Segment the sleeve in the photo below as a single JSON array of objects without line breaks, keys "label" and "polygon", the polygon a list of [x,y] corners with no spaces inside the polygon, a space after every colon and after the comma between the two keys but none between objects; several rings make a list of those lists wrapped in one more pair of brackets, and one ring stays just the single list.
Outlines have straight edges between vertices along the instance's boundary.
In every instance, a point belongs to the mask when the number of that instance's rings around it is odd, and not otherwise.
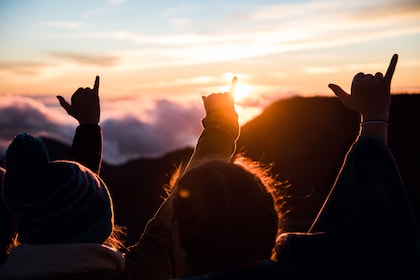
[{"label": "sleeve", "polygon": [[395,220],[397,224],[409,232],[415,232],[417,227],[413,211],[396,163],[389,148],[378,139],[372,136],[362,136],[353,145],[346,156],[344,163],[333,187],[311,228],[311,232],[325,231],[344,224],[349,223],[348,227],[360,230],[371,229],[373,223],[383,229],[387,228],[391,220]]},{"label": "sleeve", "polygon": [[129,248],[129,251],[126,256],[126,260],[125,279],[169,279],[178,274],[177,258],[174,250],[175,246],[173,241],[172,224],[172,219],[168,200],[166,200],[157,211],[153,218],[149,220],[143,233],[137,243]]},{"label": "sleeve", "polygon": [[[182,275],[183,268],[179,265],[177,252],[173,238],[172,225],[172,217],[170,206],[171,197],[170,195],[157,211],[152,219],[148,222],[144,231],[138,242],[131,247],[126,259],[126,274],[133,278],[146,279],[168,279]],[[184,172],[196,166],[199,162],[208,158],[224,158],[227,160],[234,154],[236,147],[236,141],[239,135],[239,130],[238,117],[233,108],[225,108],[208,113],[202,121],[203,129],[196,146],[194,152],[187,165]]]},{"label": "sleeve", "polygon": [[75,133],[70,153],[70,159],[78,162],[84,165],[99,175],[100,171],[102,162],[102,144],[103,140],[101,126],[94,124],[85,124],[77,127]]},{"label": "sleeve", "polygon": [[187,165],[185,172],[201,162],[202,161],[208,158],[219,158],[229,160],[236,150],[236,140],[238,139],[240,131],[237,114],[233,108],[225,108],[208,113],[206,117],[202,120],[203,130],[199,138],[193,154],[190,159],[189,163]]},{"label": "sleeve", "polygon": [[280,261],[293,263],[289,266],[294,267],[294,273],[301,273],[306,271],[323,277],[330,276],[357,279],[364,277],[378,278],[391,276],[395,279],[408,275],[414,271],[416,258],[416,244],[419,233],[417,223],[396,164],[388,147],[380,140],[372,136],[362,136],[354,143],[347,154],[344,163],[335,183],[308,234],[286,234],[283,238],[283,244],[278,244],[277,253]]}]

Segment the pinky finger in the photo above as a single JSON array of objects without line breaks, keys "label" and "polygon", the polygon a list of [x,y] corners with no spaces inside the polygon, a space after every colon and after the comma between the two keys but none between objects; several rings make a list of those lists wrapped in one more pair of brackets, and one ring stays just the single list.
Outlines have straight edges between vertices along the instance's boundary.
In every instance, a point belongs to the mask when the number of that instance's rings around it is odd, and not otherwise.
[{"label": "pinky finger", "polygon": [[93,88],[96,94],[97,92],[98,94],[99,87],[99,83],[100,79],[99,76],[96,76],[94,84],[94,88]]}]

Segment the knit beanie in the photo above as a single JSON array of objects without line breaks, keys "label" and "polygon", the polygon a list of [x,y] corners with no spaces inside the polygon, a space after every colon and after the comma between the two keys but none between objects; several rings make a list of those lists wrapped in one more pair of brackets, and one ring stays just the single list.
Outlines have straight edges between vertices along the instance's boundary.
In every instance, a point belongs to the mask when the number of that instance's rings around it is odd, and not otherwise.
[{"label": "knit beanie", "polygon": [[47,150],[41,139],[24,133],[16,136],[7,149],[5,157],[5,165],[6,171],[3,178],[2,196],[9,208],[18,218],[18,239],[21,243],[36,244],[75,243],[103,243],[110,235],[113,229],[113,205],[108,189],[99,176],[81,164],[73,161],[60,160],[50,161]]}]

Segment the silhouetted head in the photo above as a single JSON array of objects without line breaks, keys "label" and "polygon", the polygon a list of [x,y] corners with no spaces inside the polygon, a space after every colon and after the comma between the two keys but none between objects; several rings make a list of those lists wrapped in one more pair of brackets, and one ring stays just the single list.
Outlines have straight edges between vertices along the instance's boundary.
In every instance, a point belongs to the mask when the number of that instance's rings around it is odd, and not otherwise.
[{"label": "silhouetted head", "polygon": [[9,208],[18,217],[18,239],[20,243],[39,244],[66,243],[103,243],[110,235],[113,229],[113,210],[112,201],[106,186],[102,180],[93,172],[79,163],[71,161],[50,161],[47,151],[41,140],[26,134],[19,134],[11,143],[6,151],[5,162],[6,171],[4,175],[2,193],[4,200]]},{"label": "silhouetted head", "polygon": [[175,235],[184,252],[187,266],[192,274],[199,274],[223,270],[223,269],[261,259],[270,259],[278,231],[279,217],[272,194],[265,186],[257,175],[236,164],[216,159],[207,161],[190,170],[181,177],[173,193],[173,215],[175,231]]}]

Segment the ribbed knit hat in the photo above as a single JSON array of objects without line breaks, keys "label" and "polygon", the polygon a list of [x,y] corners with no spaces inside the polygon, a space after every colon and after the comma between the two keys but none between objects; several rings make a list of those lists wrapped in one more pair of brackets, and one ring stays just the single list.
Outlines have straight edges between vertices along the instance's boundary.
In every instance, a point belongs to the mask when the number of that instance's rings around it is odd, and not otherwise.
[{"label": "ribbed knit hat", "polygon": [[111,197],[105,184],[96,174],[77,162],[64,160],[50,161],[46,148],[40,139],[24,133],[16,136],[7,149],[5,159],[6,171],[3,178],[3,187],[2,191],[3,197],[8,207],[19,218],[18,231],[18,239],[21,243],[38,244],[69,243],[103,243],[111,234],[113,227],[113,207]]}]

